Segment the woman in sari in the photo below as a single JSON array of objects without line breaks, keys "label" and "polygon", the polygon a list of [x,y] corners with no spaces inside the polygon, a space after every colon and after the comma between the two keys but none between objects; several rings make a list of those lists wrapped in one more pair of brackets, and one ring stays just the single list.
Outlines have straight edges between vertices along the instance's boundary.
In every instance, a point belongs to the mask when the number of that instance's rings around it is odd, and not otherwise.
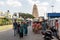
[{"label": "woman in sari", "polygon": [[23,26],[24,28],[24,35],[27,35],[28,33],[28,26],[27,22],[24,22]]}]

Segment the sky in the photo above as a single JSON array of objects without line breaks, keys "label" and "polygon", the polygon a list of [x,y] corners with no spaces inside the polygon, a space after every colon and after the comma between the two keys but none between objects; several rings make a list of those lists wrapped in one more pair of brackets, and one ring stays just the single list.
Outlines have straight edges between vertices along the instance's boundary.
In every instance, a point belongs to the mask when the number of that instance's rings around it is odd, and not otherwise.
[{"label": "sky", "polygon": [[39,16],[44,16],[46,19],[47,15],[46,14],[50,12],[52,12],[52,8],[51,5],[54,5],[53,12],[60,12],[60,0],[0,0],[0,10],[6,12],[7,10],[11,10],[9,11],[13,14],[15,12],[19,12],[28,13],[32,14],[33,5],[36,4],[38,9]]}]

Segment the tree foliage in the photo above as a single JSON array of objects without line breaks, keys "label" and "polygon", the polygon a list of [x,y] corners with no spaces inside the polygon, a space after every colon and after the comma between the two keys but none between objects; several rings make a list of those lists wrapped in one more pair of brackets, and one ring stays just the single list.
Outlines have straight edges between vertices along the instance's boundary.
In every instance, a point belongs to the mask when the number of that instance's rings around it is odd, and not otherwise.
[{"label": "tree foliage", "polygon": [[19,17],[20,16],[24,18],[34,18],[34,16],[28,13],[19,13]]},{"label": "tree foliage", "polygon": [[10,19],[4,18],[0,18],[0,26],[3,25],[5,25],[12,24],[12,20]]}]

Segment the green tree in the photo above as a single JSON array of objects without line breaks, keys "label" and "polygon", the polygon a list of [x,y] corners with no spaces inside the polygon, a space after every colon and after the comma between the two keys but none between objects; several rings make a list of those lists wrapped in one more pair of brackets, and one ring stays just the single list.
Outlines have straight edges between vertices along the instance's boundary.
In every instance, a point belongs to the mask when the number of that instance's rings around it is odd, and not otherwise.
[{"label": "green tree", "polygon": [[20,16],[24,18],[34,18],[34,16],[28,13],[19,13],[19,17]]}]

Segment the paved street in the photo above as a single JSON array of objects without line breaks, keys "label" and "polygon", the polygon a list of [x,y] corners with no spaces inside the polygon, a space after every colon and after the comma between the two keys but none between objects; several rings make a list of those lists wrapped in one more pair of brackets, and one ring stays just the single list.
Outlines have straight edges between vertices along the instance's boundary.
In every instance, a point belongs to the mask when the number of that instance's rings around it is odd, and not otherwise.
[{"label": "paved street", "polygon": [[[43,40],[42,35],[40,34],[35,34],[32,32],[32,28],[30,27],[28,27],[29,31],[28,32],[28,36],[24,36],[23,38],[19,38],[19,36],[14,37],[14,34],[12,28],[11,30],[3,31],[5,32],[0,32],[0,40]],[[56,39],[55,38],[55,40],[56,40]]]}]

